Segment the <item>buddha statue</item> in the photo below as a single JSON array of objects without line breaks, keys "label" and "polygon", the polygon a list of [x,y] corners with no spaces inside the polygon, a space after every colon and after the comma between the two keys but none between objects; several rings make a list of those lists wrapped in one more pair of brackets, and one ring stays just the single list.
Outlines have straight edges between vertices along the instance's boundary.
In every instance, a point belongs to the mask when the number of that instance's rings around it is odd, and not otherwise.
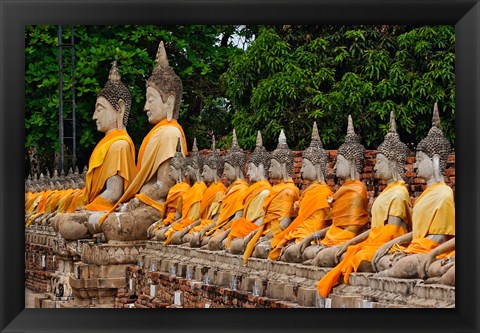
[{"label": "buddha statue", "polygon": [[224,158],[224,174],[228,181],[232,182],[229,186],[225,195],[222,199],[218,219],[215,221],[211,221],[210,225],[203,230],[204,234],[202,242],[209,250],[219,250],[223,248],[227,236],[231,228],[231,220],[242,216],[243,208],[243,201],[245,190],[249,187],[244,178],[244,171],[246,160],[246,156],[238,144],[236,133],[234,128],[232,146]]},{"label": "buddha statue", "polygon": [[[108,81],[97,97],[93,119],[96,123],[97,130],[105,134],[95,147],[90,157],[88,170],[86,174],[85,187],[83,194],[83,201],[84,205],[80,211],[73,212],[67,209],[70,213],[58,214],[53,220],[52,227],[57,231],[67,240],[74,240],[91,237],[96,231],[89,227],[88,220],[97,220],[106,211],[110,210],[133,180],[135,172],[135,147],[126,130],[131,103],[131,94],[121,81],[116,62],[114,62],[111,68]],[[79,193],[69,193],[74,196],[71,201],[76,207]]]},{"label": "buddha statue", "polygon": [[263,141],[260,130],[258,131],[255,149],[249,157],[247,173],[250,181],[250,185],[244,194],[243,201],[244,206],[242,216],[237,219],[232,220],[232,228],[227,238],[226,247],[231,254],[242,254],[245,248],[245,242],[244,237],[256,229],[262,222],[264,215],[263,205],[265,200],[270,193],[271,189],[271,185],[267,179],[267,173],[270,167],[271,160],[269,154],[263,145]]},{"label": "buddha statue", "polygon": [[[181,149],[181,140],[178,138],[176,153],[170,161],[169,170],[169,176],[175,183],[170,189],[165,202],[165,211],[161,219],[152,224],[147,231],[147,236],[154,240],[158,240],[157,233],[163,235],[161,240],[164,240],[164,232],[171,224],[180,219],[182,215],[183,197],[184,193],[191,188],[190,184],[186,176],[186,160]],[[163,232],[158,230],[164,228]]]},{"label": "buddha statue", "polygon": [[[171,158],[175,155],[177,143],[180,137],[182,144],[182,153],[186,153],[187,149],[185,136],[182,128],[177,121],[179,113],[182,90],[182,82],[169,65],[163,42],[160,42],[156,59],[156,65],[146,84],[146,102],[144,107],[149,123],[154,125],[141,144],[137,160],[136,176],[112,209],[100,219],[98,224],[94,225],[95,229],[99,228],[104,234],[107,241],[121,241],[144,240],[148,239],[147,232],[150,225],[162,218],[165,211],[165,200],[173,183],[169,175],[169,166]],[[112,213],[121,205],[118,212]]]},{"label": "buddha statue", "polygon": [[194,141],[191,155],[186,160],[187,173],[193,185],[183,194],[182,215],[180,219],[172,224],[165,232],[165,240],[164,245],[169,245],[172,241],[174,233],[178,233],[174,244],[181,244],[182,237],[181,236],[181,231],[200,218],[200,205],[207,187],[201,176],[201,172],[203,169],[203,157],[199,154],[197,146],[196,139]]},{"label": "buddha statue", "polygon": [[271,245],[272,249],[267,257],[271,260],[283,260],[289,262],[302,262],[301,241],[307,236],[327,227],[327,222],[329,221],[330,207],[328,200],[333,194],[329,186],[325,183],[326,167],[328,160],[327,152],[323,148],[316,123],[314,121],[310,146],[303,151],[301,173],[303,179],[310,182],[301,195],[299,201],[295,204],[298,208],[298,215],[287,228],[272,239]]},{"label": "buddha statue", "polygon": [[[360,173],[363,167],[365,148],[361,145],[359,136],[355,133],[351,116],[349,116],[348,121],[347,134],[344,142],[337,151],[337,159],[334,169],[338,178],[343,180],[343,185],[333,194],[331,205],[331,213],[332,225],[306,237],[302,242],[302,246],[307,245],[303,252],[303,259],[306,264],[310,263],[316,266],[327,267],[331,267],[335,266],[335,254],[338,250],[338,246],[360,234],[365,229],[368,222],[368,213],[367,209],[368,203],[366,188],[364,184],[360,180]],[[312,240],[317,244],[311,245]]]},{"label": "buddha statue", "polygon": [[265,213],[260,225],[256,230],[252,231],[253,235],[249,240],[247,235],[245,250],[243,256],[243,263],[246,264],[250,256],[266,259],[270,251],[272,238],[288,227],[297,214],[294,209],[294,204],[299,198],[299,190],[294,183],[292,179],[294,156],[293,152],[289,149],[284,131],[282,129],[279,136],[277,148],[271,154],[271,162],[269,170],[269,175],[271,179],[281,180],[280,182],[274,185],[264,202],[263,209]]},{"label": "buddha statue", "polygon": [[321,297],[326,298],[342,273],[345,284],[349,282],[349,275],[352,271],[373,272],[371,261],[373,256],[378,248],[390,240],[407,233],[411,230],[411,209],[409,193],[403,178],[406,159],[408,152],[408,148],[400,139],[397,133],[394,112],[390,113],[390,128],[383,141],[377,149],[376,163],[374,169],[377,178],[385,181],[387,185],[374,202],[371,211],[371,228],[339,246],[338,250],[335,255],[337,265],[320,280],[317,287]]},{"label": "buddha statue", "polygon": [[378,275],[399,278],[418,278],[420,263],[430,251],[455,236],[455,210],[453,190],[445,184],[442,172],[445,168],[450,150],[450,143],[444,136],[440,126],[440,119],[436,102],[433,113],[432,126],[427,135],[418,145],[416,151],[416,161],[414,165],[417,176],[426,180],[426,189],[415,201],[412,212],[412,232],[406,234],[389,241],[377,250],[372,260],[372,264]]},{"label": "buddha statue", "polygon": [[[425,283],[429,284],[433,283],[438,284],[443,284],[453,286],[455,286],[455,238],[451,238],[451,239],[441,244],[428,253],[420,263],[419,268],[419,278],[426,279]],[[442,256],[441,260],[436,258]]]},{"label": "buddha statue", "polygon": [[203,197],[200,203],[200,217],[195,220],[192,218],[180,222],[186,226],[181,230],[176,232],[172,238],[172,244],[186,244],[190,245],[194,235],[196,240],[194,244],[197,248],[200,244],[200,231],[209,225],[211,220],[216,220],[218,217],[221,199],[222,199],[227,190],[226,186],[222,183],[220,179],[223,173],[223,161],[216,150],[215,145],[215,138],[213,135],[212,142],[212,151],[206,159],[203,166],[202,179],[208,186],[203,195]]}]

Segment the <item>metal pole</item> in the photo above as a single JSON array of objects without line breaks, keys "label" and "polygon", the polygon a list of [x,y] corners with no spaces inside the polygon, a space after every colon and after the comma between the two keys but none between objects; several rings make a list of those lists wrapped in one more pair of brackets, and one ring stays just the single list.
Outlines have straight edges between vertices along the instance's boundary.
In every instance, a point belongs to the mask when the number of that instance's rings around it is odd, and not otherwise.
[{"label": "metal pole", "polygon": [[63,84],[62,61],[62,27],[58,24],[58,64],[59,70],[58,74],[59,80],[59,142],[60,148],[59,152],[60,156],[60,170],[64,170],[64,139],[63,116]]}]

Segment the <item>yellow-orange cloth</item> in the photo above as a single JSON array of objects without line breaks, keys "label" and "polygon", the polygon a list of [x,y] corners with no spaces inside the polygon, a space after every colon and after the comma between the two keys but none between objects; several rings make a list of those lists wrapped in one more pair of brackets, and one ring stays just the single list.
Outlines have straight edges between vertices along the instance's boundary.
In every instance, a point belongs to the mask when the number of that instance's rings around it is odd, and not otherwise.
[{"label": "yellow-orange cloth", "polygon": [[63,193],[62,194],[63,191],[58,190],[54,190],[52,194],[47,200],[45,204],[45,211],[47,212],[51,212],[56,210],[58,203]]},{"label": "yellow-orange cloth", "polygon": [[79,190],[73,195],[71,203],[67,210],[68,213],[72,213],[78,208],[84,205],[83,204],[84,189],[80,190]]},{"label": "yellow-orange cloth", "polygon": [[357,271],[358,267],[362,261],[370,261],[378,248],[387,242],[408,232],[404,227],[398,225],[388,224],[389,215],[401,218],[408,226],[411,226],[411,212],[409,194],[404,181],[396,181],[390,183],[377,198],[372,207],[372,219],[371,223],[372,227],[367,239],[362,242],[348,247],[344,258],[337,266],[332,269],[318,282],[317,287],[319,294],[325,298],[329,295],[331,289],[338,281],[341,274],[343,274],[345,283],[349,283],[349,274],[353,271]]},{"label": "yellow-orange cloth", "polygon": [[280,221],[286,217],[293,217],[296,213],[294,210],[294,204],[299,198],[299,190],[295,185],[291,179],[286,182],[283,181],[273,186],[269,195],[265,200],[263,207],[265,214],[261,225],[246,247],[243,257],[243,263],[246,264],[254,249],[257,242],[260,237],[270,232],[272,232],[274,238],[278,234],[283,231]]},{"label": "yellow-orange cloth", "polygon": [[200,206],[200,215],[201,223],[193,228],[189,231],[190,234],[201,231],[204,228],[209,225],[214,215],[218,213],[220,206],[220,202],[227,190],[226,186],[220,181],[210,185],[205,192],[202,200]]},{"label": "yellow-orange cloth", "polygon": [[302,193],[299,200],[299,210],[298,215],[295,219],[285,230],[278,234],[273,238],[271,243],[272,249],[268,257],[271,260],[278,260],[282,249],[289,241],[294,240],[298,243],[307,236],[326,227],[325,217],[329,215],[330,206],[327,200],[333,193],[328,185],[324,182],[313,181]]},{"label": "yellow-orange cloth", "polygon": [[175,216],[177,211],[180,213],[183,205],[183,194],[192,187],[186,182],[180,182],[171,187],[165,202],[166,212],[165,216],[162,222],[162,225],[169,225],[176,220]]},{"label": "yellow-orange cloth", "polygon": [[63,213],[67,212],[66,211],[66,207],[68,201],[69,203],[69,199],[72,195],[73,192],[74,194],[75,189],[68,189],[63,191],[63,194],[58,203],[58,212]]},{"label": "yellow-orange cloth", "polygon": [[245,193],[243,201],[244,209],[243,207],[242,217],[232,221],[231,230],[226,241],[226,249],[230,247],[231,240],[235,238],[241,238],[247,236],[252,231],[258,228],[258,225],[254,223],[255,220],[265,215],[263,207],[265,200],[269,195],[272,187],[268,181],[264,179],[257,182],[249,186]]},{"label": "yellow-orange cloth", "polygon": [[165,233],[166,241],[165,239],[164,245],[170,244],[172,237],[175,232],[180,231],[187,227],[192,223],[200,218],[200,205],[205,192],[207,188],[206,184],[202,181],[203,182],[197,182],[188,190],[183,194],[182,218],[179,222],[172,225]]},{"label": "yellow-orange cloth", "polygon": [[364,229],[368,222],[368,213],[367,209],[368,203],[366,188],[364,184],[359,180],[347,180],[337,191],[333,196],[332,209],[331,208],[332,224],[321,243],[326,246],[332,246],[341,244],[355,237],[358,232]]},{"label": "yellow-orange cloth", "polygon": [[[106,200],[100,200],[95,203],[93,202],[101,193],[104,189],[107,180],[111,177],[117,175],[123,178],[123,189],[125,190],[132,181],[135,175],[135,148],[131,139],[125,130],[113,130],[105,135],[103,139],[98,142],[91,155],[89,161],[89,167],[86,175],[84,197],[85,209],[94,211],[105,210]],[[107,206],[112,207],[114,203],[108,203]]]},{"label": "yellow-orange cloth", "polygon": [[129,200],[135,196],[140,190],[144,184],[155,176],[161,164],[175,155],[179,137],[182,142],[182,152],[185,157],[187,151],[186,144],[186,139],[182,128],[175,119],[169,122],[165,119],[156,124],[146,136],[143,141],[139,151],[137,166],[137,174],[122,196],[107,214],[104,214],[99,220],[99,224],[102,224],[108,214],[114,211],[120,204]]},{"label": "yellow-orange cloth", "polygon": [[[229,187],[222,200],[220,210],[219,216],[216,222],[214,227],[205,234],[208,236],[214,236],[224,230],[228,228],[228,223],[233,216],[238,211],[243,209],[243,199],[248,186],[245,180],[241,179],[236,179]],[[211,223],[215,222],[212,219]]]}]

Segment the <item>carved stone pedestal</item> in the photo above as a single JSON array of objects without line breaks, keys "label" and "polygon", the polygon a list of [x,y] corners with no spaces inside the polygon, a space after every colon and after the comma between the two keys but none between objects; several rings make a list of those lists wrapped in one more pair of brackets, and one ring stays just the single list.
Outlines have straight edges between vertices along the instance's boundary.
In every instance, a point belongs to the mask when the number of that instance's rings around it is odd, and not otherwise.
[{"label": "carved stone pedestal", "polygon": [[104,244],[85,243],[82,248],[81,261],[74,263],[74,274],[70,278],[70,284],[74,297],[73,301],[66,303],[61,307],[113,307],[118,290],[126,287],[126,269],[129,265],[136,264],[140,253],[145,246],[145,241],[134,241],[132,242],[111,242]]}]

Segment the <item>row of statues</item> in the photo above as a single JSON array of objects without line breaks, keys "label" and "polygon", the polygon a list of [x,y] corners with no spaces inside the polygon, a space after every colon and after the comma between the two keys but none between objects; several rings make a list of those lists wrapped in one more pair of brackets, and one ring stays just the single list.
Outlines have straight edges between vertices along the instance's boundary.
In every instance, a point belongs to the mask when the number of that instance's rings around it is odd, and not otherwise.
[{"label": "row of statues", "polygon": [[[301,176],[310,183],[301,193],[292,180],[294,155],[287,143],[285,132],[281,131],[276,149],[270,153],[265,150],[259,130],[255,149],[248,158],[240,147],[234,129],[232,146],[223,158],[217,152],[213,138],[212,151],[206,158],[199,154],[195,139],[188,158],[184,131],[177,121],[182,90],[181,80],[169,65],[163,42],[158,47],[155,67],[147,82],[145,112],[153,127],[143,140],[135,163],[135,147],[126,130],[132,97],[121,80],[116,63],[112,66],[107,83],[98,95],[93,116],[98,130],[106,134],[91,154],[82,192],[83,207],[76,207],[76,212],[58,210],[48,217],[53,228],[67,240],[89,238],[101,232],[109,243],[151,239],[167,245],[176,244],[242,255],[244,264],[252,257],[333,268],[318,283],[319,294],[325,298],[342,275],[345,283],[352,271],[378,272],[381,276],[404,277],[431,277],[454,285],[454,253],[455,215],[453,190],[445,184],[442,173],[446,165],[450,144],[441,131],[437,105],[435,103],[432,127],[427,136],[417,146],[415,169],[418,177],[426,179],[427,187],[412,208],[408,191],[402,178],[408,150],[397,134],[394,113],[390,114],[390,129],[378,150],[375,169],[377,177],[386,181],[387,186],[376,199],[369,214],[366,188],[360,177],[364,161],[364,148],[349,116],[346,140],[338,149],[334,171],[343,184],[334,194],[325,181],[328,158],[314,122],[310,146],[302,152]],[[245,180],[245,164],[250,184]],[[228,188],[220,179],[226,177]],[[276,181],[273,187],[268,179]]]}]

